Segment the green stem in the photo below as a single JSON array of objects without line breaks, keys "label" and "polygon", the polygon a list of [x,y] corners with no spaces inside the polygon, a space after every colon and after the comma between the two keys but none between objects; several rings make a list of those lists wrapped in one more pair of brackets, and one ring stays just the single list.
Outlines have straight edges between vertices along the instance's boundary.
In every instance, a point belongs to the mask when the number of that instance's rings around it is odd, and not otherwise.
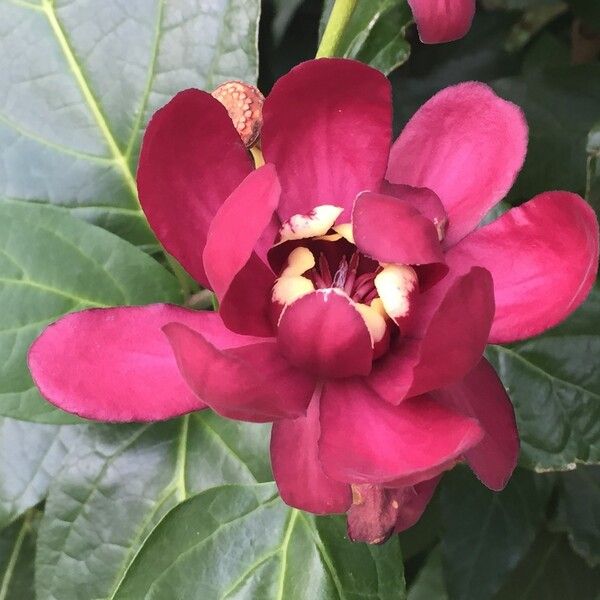
[{"label": "green stem", "polygon": [[356,5],[357,0],[335,0],[335,2],[317,51],[316,58],[333,56],[346,26]]},{"label": "green stem", "polygon": [[184,296],[184,300],[186,300],[192,295],[192,291],[188,274],[174,257],[171,256],[168,252],[164,251],[167,262],[178,281],[181,287]]}]

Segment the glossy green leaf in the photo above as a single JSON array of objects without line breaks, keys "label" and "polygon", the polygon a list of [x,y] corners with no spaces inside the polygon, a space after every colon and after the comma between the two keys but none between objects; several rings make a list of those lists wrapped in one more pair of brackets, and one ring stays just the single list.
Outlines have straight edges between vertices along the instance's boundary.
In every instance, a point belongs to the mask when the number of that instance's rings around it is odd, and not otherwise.
[{"label": "glossy green leaf", "polygon": [[493,83],[494,89],[503,97],[516,103],[523,108],[530,128],[528,155],[523,169],[509,195],[511,203],[520,203],[545,190],[554,189],[563,189],[583,194],[586,188],[586,166],[587,156],[585,150],[589,131],[597,121],[600,113],[600,64],[589,64],[572,67],[552,67],[529,72],[525,75],[499,80]]},{"label": "glossy green leaf", "polygon": [[39,424],[5,418],[0,418],[0,529],[5,527],[29,508],[37,504],[46,497],[50,483],[61,467],[62,462],[70,447],[76,444],[82,432],[82,426],[63,426]]},{"label": "glossy green leaf", "polygon": [[137,248],[109,233],[72,217],[60,209],[20,203],[0,202],[0,305],[4,308],[0,314],[0,415],[47,423],[77,423],[76,418],[56,409],[40,397],[31,379],[26,363],[26,352],[31,343],[44,326],[66,313],[85,308],[182,300],[176,279],[158,263]]},{"label": "glossy green leaf", "polygon": [[49,203],[69,209],[72,213],[107,228],[137,244],[154,244],[154,239],[138,206],[135,182],[135,171],[141,136],[149,116],[179,90],[191,87],[212,89],[225,80],[235,78],[254,81],[257,75],[257,28],[260,0],[226,0],[208,3],[201,0],[77,0],[0,0],[0,196],[31,202]]},{"label": "glossy green leaf", "polygon": [[514,404],[521,441],[521,464],[540,471],[573,469],[576,463],[600,463],[600,371],[597,366],[600,353],[600,288],[596,287],[584,305],[563,324],[541,336],[508,347],[490,346],[486,353],[495,366]]},{"label": "glossy green leaf", "polygon": [[553,534],[543,531],[537,538],[527,555],[507,580],[494,600],[597,600],[600,587],[600,569],[590,569],[584,561],[571,550],[565,536],[558,534]]},{"label": "glossy green leaf", "polygon": [[586,193],[586,198],[595,209],[598,214],[600,214],[600,122],[598,122],[588,134],[587,151],[588,155],[587,164]]},{"label": "glossy green leaf", "polygon": [[575,551],[582,555],[591,566],[600,566],[600,466],[579,466],[576,470],[562,474],[560,478],[561,488],[559,507],[570,542]]},{"label": "glossy green leaf", "polygon": [[34,567],[35,545],[39,520],[39,511],[32,509],[9,527],[0,532],[0,600],[28,600],[34,598]]},{"label": "glossy green leaf", "polygon": [[454,600],[488,600],[499,590],[506,576],[527,552],[543,519],[552,484],[548,477],[535,476],[527,471],[516,470],[504,491],[496,494],[484,487],[466,468],[456,469],[445,477],[441,485],[441,501],[445,530],[442,536],[442,546],[446,579],[449,595]]},{"label": "glossy green leaf", "polygon": [[410,46],[405,37],[407,27],[412,23],[412,14],[405,0],[374,0],[367,2],[358,2],[338,44],[335,51],[336,56],[356,59],[372,66],[387,74],[408,60],[410,53]]},{"label": "glossy green leaf", "polygon": [[36,590],[38,600],[81,600],[83,591],[86,598],[102,599],[113,598],[122,578],[150,531],[172,507],[194,494],[225,483],[253,484],[271,479],[268,454],[269,426],[227,421],[206,411],[175,420],[156,424],[134,425],[90,425],[85,435],[66,457],[64,467],[52,483],[40,529],[36,562]]},{"label": "glossy green leaf", "polygon": [[437,546],[427,557],[413,584],[410,587],[408,593],[408,600],[448,600],[448,595],[444,579],[441,548]]},{"label": "glossy green leaf", "polygon": [[372,596],[382,600],[405,598],[401,555],[396,538],[381,546],[354,544],[345,539],[344,518],[317,518],[286,506],[278,497],[274,485],[259,486],[228,486],[209,490],[185,502],[169,513],[153,532],[139,553],[118,590],[114,600],[138,599],[187,598],[269,600],[340,599],[357,600]]}]

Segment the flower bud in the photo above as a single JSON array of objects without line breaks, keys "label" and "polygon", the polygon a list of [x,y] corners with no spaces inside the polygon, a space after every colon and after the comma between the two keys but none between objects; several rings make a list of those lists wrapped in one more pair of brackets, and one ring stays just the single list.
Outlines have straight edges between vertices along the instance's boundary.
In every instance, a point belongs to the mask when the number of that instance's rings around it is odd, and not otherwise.
[{"label": "flower bud", "polygon": [[233,124],[247,148],[254,146],[258,141],[263,120],[262,115],[262,109],[264,101],[264,96],[255,86],[239,81],[229,81],[220,85],[212,92],[212,96],[218,100],[227,110]]}]

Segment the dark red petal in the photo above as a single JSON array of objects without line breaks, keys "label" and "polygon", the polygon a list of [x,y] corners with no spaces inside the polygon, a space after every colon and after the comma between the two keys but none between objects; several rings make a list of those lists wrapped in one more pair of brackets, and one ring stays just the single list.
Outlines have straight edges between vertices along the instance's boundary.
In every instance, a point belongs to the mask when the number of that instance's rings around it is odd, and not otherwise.
[{"label": "dark red petal", "polygon": [[274,341],[254,343],[243,347],[222,351],[200,333],[180,323],[171,323],[162,328],[171,344],[180,370],[185,380],[196,395],[218,413],[229,418],[257,422],[271,421],[280,418],[293,418],[304,414],[315,386],[314,379],[293,368],[281,356]]},{"label": "dark red petal", "polygon": [[253,339],[236,335],[227,330],[216,313],[193,311],[179,307],[159,304],[141,307],[122,307],[110,309],[92,309],[67,315],[45,329],[29,349],[29,366],[33,377],[43,396],[60,408],[87,418],[105,421],[151,421],[169,418],[205,407],[205,405],[192,394],[181,376],[169,344],[160,328],[167,323],[177,321],[191,326],[200,331],[216,346],[226,348],[252,343]]},{"label": "dark red petal", "polygon": [[352,214],[352,228],[356,245],[363,253],[381,262],[412,265],[432,263],[443,263],[444,259],[435,225],[409,203],[394,197],[371,192],[365,192],[357,195]]},{"label": "dark red petal", "polygon": [[488,271],[474,266],[467,274],[456,279],[446,293],[442,300],[434,309],[424,329],[423,337],[419,339],[401,337],[385,356],[375,363],[373,370],[367,381],[368,385],[389,402],[397,404],[407,397],[416,396],[460,380],[477,365],[484,351],[494,315],[493,281]]},{"label": "dark red petal", "polygon": [[278,343],[281,352],[291,363],[318,376],[335,378],[369,374],[371,368],[373,353],[370,335],[364,320],[358,311],[352,305],[348,297],[331,289],[326,289],[307,294],[286,307],[280,319],[278,335]]},{"label": "dark red petal", "polygon": [[328,478],[323,471],[318,458],[318,439],[320,434],[319,415],[320,390],[315,393],[305,416],[293,420],[287,419],[274,422],[271,437],[271,459],[273,471],[281,497],[290,506],[316,514],[344,513],[351,504],[350,486]]},{"label": "dark red petal", "polygon": [[397,406],[384,401],[358,379],[348,379],[343,381],[327,383],[321,401],[321,435],[319,443],[319,454],[325,473],[337,480],[352,483],[392,484],[395,488],[399,480],[412,485],[438,474],[441,469],[449,468],[462,454],[480,441],[483,433],[476,421],[450,410],[427,396],[409,399]]},{"label": "dark red petal", "polygon": [[384,179],[381,190],[382,193],[399,199],[409,203],[423,215],[433,222],[439,232],[445,233],[445,229],[447,225],[447,214],[442,202],[435,192],[427,188],[421,188],[400,184],[393,184]]},{"label": "dark red petal", "polygon": [[475,11],[475,0],[408,0],[416,22],[421,42],[428,44],[433,44],[453,41],[462,37],[469,31]]},{"label": "dark red petal", "polygon": [[202,254],[210,222],[223,202],[253,168],[251,160],[224,107],[209,94],[198,90],[190,89],[180,93],[154,115],[147,128],[142,145],[137,177],[140,202],[151,226],[164,247],[179,260],[189,273],[204,285],[209,286],[202,261]]},{"label": "dark red petal", "polygon": [[445,206],[449,220],[445,244],[450,247],[477,226],[483,217],[509,190],[524,161],[527,144],[527,127],[521,108],[500,98],[485,84],[469,82],[447,88],[438,93],[417,111],[393,145],[386,178],[391,182],[429,188],[437,194]]},{"label": "dark red petal", "polygon": [[273,335],[273,329],[269,314],[271,291],[275,278],[269,267],[259,258],[255,250],[260,239],[271,226],[274,211],[277,206],[281,190],[274,167],[266,165],[248,175],[219,208],[210,226],[203,255],[205,270],[212,288],[220,301],[220,313],[226,325],[239,333],[266,336]]},{"label": "dark red petal", "polygon": [[413,526],[421,517],[433,495],[438,484],[441,478],[441,474],[430,479],[421,482],[412,487],[402,488],[403,492],[401,497],[400,508],[395,528],[395,532],[399,533]]},{"label": "dark red petal", "polygon": [[492,490],[498,491],[504,488],[516,466],[519,452],[519,440],[513,407],[503,385],[493,368],[486,360],[482,359],[478,366],[460,382],[431,394],[439,401],[462,414],[476,418],[484,432],[484,437],[479,444],[465,452],[465,458],[480,480]]},{"label": "dark red petal", "polygon": [[517,208],[513,208],[494,222],[474,232],[446,255],[453,276],[465,271],[473,264],[483,266],[491,272],[494,282],[496,313],[490,336],[490,343],[504,343],[536,335],[557,324],[575,310],[586,298],[595,280],[598,267],[598,222],[593,210],[581,197],[568,192],[545,192]]},{"label": "dark red petal", "polygon": [[264,122],[261,139],[262,148],[266,160],[275,164],[282,184],[283,194],[279,209],[280,219],[285,220],[296,214],[306,214],[318,205],[331,204],[346,208],[345,220],[349,221],[352,204],[358,192],[378,188],[385,172],[391,140],[391,92],[389,83],[382,73],[359,62],[342,59],[319,59],[302,63],[277,81],[265,102],[263,110]]},{"label": "dark red petal", "polygon": [[276,278],[271,269],[259,258],[257,254],[253,253],[248,262],[234,278],[220,304],[219,309],[219,314],[228,328],[240,334],[267,337],[273,337],[275,333],[272,319],[270,315],[272,290]]}]

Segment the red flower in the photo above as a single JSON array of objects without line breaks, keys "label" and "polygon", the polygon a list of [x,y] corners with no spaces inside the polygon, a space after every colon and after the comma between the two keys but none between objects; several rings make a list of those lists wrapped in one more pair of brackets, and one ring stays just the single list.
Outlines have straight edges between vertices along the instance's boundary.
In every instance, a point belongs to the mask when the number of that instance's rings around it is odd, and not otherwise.
[{"label": "red flower", "polygon": [[475,0],[408,0],[416,22],[421,41],[429,44],[449,42],[463,37],[470,29],[476,6]]},{"label": "red flower", "polygon": [[179,94],[153,117],[144,139],[138,175],[140,200],[156,235],[198,281],[214,290],[220,302],[219,314],[166,305],[90,310],[68,315],[46,329],[30,349],[29,364],[42,395],[62,409],[103,421],[146,421],[169,418],[207,406],[234,420],[274,421],[271,446],[273,470],[283,499],[289,504],[315,513],[349,512],[351,536],[372,541],[383,539],[392,529],[409,527],[420,515],[441,473],[463,458],[490,489],[502,489],[514,468],[519,447],[512,406],[498,377],[482,356],[486,342],[508,342],[539,333],[561,321],[586,298],[597,269],[598,231],[594,213],[579,196],[566,192],[545,192],[487,226],[475,229],[485,214],[508,191],[526,156],[527,130],[520,108],[497,97],[486,85],[470,82],[443,90],[421,108],[392,146],[390,85],[380,72],[351,60],[323,59],[304,63],[278,81],[264,104],[262,146],[267,164],[256,171],[224,108],[209,94],[192,89]]}]

